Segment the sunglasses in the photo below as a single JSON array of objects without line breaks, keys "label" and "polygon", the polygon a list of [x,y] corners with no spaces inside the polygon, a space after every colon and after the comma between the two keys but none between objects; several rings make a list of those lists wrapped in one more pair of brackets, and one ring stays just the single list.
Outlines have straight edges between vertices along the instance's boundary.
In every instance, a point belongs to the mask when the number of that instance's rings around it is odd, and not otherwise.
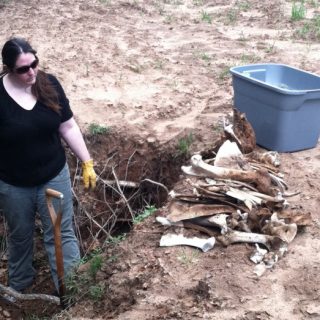
[{"label": "sunglasses", "polygon": [[24,66],[19,67],[15,69],[15,72],[18,74],[23,74],[27,73],[30,69],[30,68],[34,69],[38,66],[39,62],[38,58],[37,60],[36,58],[30,65]]}]

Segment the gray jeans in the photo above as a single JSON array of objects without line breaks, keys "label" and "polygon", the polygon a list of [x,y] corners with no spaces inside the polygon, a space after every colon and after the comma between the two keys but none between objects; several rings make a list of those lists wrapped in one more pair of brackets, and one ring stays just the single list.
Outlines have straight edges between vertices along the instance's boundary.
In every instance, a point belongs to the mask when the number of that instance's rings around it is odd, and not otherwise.
[{"label": "gray jeans", "polygon": [[[42,223],[45,248],[48,256],[52,275],[56,287],[58,290],[58,283],[55,254],[53,228],[47,208],[45,193],[46,188],[51,188],[61,192],[64,196],[62,211],[61,234],[65,277],[79,261],[80,257],[78,242],[73,229],[73,207],[71,186],[69,170],[67,164],[65,166],[57,176],[45,184],[34,187],[16,187],[8,184],[0,180],[0,208],[3,212],[9,229],[9,264],[8,268],[9,272],[9,286],[19,291],[31,285],[35,276],[35,271],[33,267],[33,237],[35,225],[35,216],[37,211]],[[54,199],[53,204],[56,212],[58,212],[60,200]]]}]

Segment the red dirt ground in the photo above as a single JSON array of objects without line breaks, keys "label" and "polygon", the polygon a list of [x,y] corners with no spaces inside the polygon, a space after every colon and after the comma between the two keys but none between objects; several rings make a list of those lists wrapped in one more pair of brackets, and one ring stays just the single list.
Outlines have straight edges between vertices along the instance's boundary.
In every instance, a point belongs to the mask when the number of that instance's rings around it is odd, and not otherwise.
[{"label": "red dirt ground", "polygon": [[[302,21],[291,22],[292,1],[161,0],[157,1],[147,0],[45,1],[8,0],[0,2],[2,25],[1,39],[3,43],[12,35],[27,37],[38,51],[42,68],[55,74],[61,81],[70,100],[75,116],[84,132],[88,133],[90,124],[95,123],[109,127],[112,133],[102,138],[88,137],[88,145],[97,164],[98,174],[102,172],[108,161],[119,164],[119,178],[132,180],[149,177],[173,187],[173,183],[179,180],[179,167],[188,161],[182,157],[177,157],[179,140],[192,134],[193,140],[190,152],[211,148],[214,139],[220,131],[223,117],[232,111],[233,88],[228,69],[233,66],[254,63],[283,63],[315,73],[320,73],[319,39],[313,18],[320,12],[318,1],[304,1],[308,16]],[[187,247],[161,248],[158,244],[164,229],[155,222],[154,216],[135,226],[120,244],[107,246],[103,252],[104,264],[95,281],[106,288],[102,300],[95,302],[85,297],[67,311],[57,314],[55,319],[153,319],[214,319],[225,320],[278,319],[285,320],[320,319],[320,254],[319,174],[320,157],[319,143],[315,148],[298,152],[281,154],[281,168],[290,191],[300,191],[299,195],[289,199],[290,204],[312,214],[313,225],[300,232],[290,245],[288,254],[260,278],[255,277],[252,264],[248,258],[253,249],[249,245],[234,245],[224,248],[218,246],[206,253]],[[31,319],[31,312],[13,308],[1,304],[0,315],[3,319]],[[81,193],[80,199],[84,203],[97,195]],[[97,205],[90,213],[98,216],[105,209]],[[38,304],[32,312],[39,315],[43,305]],[[43,278],[50,279],[49,274],[39,273]],[[4,281],[5,267],[0,270]]]}]

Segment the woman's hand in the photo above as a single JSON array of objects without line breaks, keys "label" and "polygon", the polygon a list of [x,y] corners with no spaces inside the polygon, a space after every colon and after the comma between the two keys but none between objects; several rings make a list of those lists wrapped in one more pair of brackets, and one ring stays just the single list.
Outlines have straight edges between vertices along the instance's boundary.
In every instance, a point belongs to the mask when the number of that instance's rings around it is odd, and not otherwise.
[{"label": "woman's hand", "polygon": [[91,158],[90,160],[83,162],[82,163],[82,174],[84,186],[87,190],[89,187],[93,190],[95,188],[96,184],[96,174],[94,170],[93,164],[93,160]]},{"label": "woman's hand", "polygon": [[92,160],[86,145],[79,127],[75,121],[73,117],[66,121],[61,124],[59,130],[60,134],[65,141],[78,158],[82,161],[82,173],[84,185],[87,190],[90,186],[93,190],[96,185],[96,174],[93,167],[93,160]]}]

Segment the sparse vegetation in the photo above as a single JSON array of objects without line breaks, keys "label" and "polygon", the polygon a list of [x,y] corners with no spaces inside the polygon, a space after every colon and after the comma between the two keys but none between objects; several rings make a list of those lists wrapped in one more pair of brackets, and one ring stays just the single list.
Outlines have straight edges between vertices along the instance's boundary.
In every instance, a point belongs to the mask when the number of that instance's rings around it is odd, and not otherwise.
[{"label": "sparse vegetation", "polygon": [[228,9],[227,16],[227,24],[234,24],[238,18],[238,16],[239,10],[237,8],[233,8],[229,10]]},{"label": "sparse vegetation", "polygon": [[207,53],[202,53],[200,57],[201,57],[202,60],[207,61],[207,62],[211,60],[210,54],[209,56]]},{"label": "sparse vegetation", "polygon": [[210,24],[212,23],[212,19],[211,15],[207,12],[203,10],[201,12],[201,20]]},{"label": "sparse vegetation", "polygon": [[95,123],[91,123],[88,129],[90,134],[94,136],[96,135],[100,135],[109,133],[110,131],[110,127],[109,127]]},{"label": "sparse vegetation", "polygon": [[234,7],[233,7],[227,11],[226,22],[226,24],[235,24],[235,23],[238,19],[240,12],[244,11],[248,11],[251,7],[251,6],[250,2],[246,1],[237,1]]},{"label": "sparse vegetation", "polygon": [[197,262],[199,254],[199,251],[195,249],[192,250],[190,254],[190,251],[188,254],[187,250],[188,251],[187,249],[182,249],[179,254],[177,258],[183,265],[188,266]]},{"label": "sparse vegetation", "polygon": [[179,139],[177,149],[178,147],[178,153],[181,155],[187,155],[189,152],[190,147],[193,141],[193,135],[191,132],[189,135],[183,138]]},{"label": "sparse vegetation", "polygon": [[137,224],[141,222],[146,219],[146,218],[150,216],[157,210],[155,206],[147,206],[143,211],[142,213],[134,217],[133,222],[135,224]]},{"label": "sparse vegetation", "polygon": [[111,236],[106,240],[106,244],[116,245],[120,243],[121,241],[125,240],[126,236],[127,236],[126,233],[121,234],[116,236]]},{"label": "sparse vegetation", "polygon": [[93,285],[89,287],[89,297],[94,301],[99,301],[103,298],[104,294],[104,286],[102,285]]},{"label": "sparse vegetation", "polygon": [[103,260],[101,255],[96,255],[90,260],[89,265],[89,269],[88,271],[90,276],[95,279],[96,275],[99,270],[101,270]]},{"label": "sparse vegetation", "polygon": [[255,63],[259,61],[260,59],[259,57],[253,54],[249,54],[243,53],[240,58],[240,63],[242,64]]},{"label": "sparse vegetation", "polygon": [[219,83],[221,83],[227,80],[230,76],[230,67],[232,66],[226,65],[225,66],[224,65],[222,69],[218,74],[218,79]]},{"label": "sparse vegetation", "polygon": [[236,4],[236,5],[240,11],[248,11],[251,7],[251,5],[249,1],[238,1]]},{"label": "sparse vegetation", "polygon": [[160,69],[161,71],[164,67],[164,61],[160,59],[157,59],[154,63],[154,68],[156,69]]},{"label": "sparse vegetation", "polygon": [[193,0],[193,5],[198,6],[200,6],[204,4],[204,0]]},{"label": "sparse vegetation", "polygon": [[306,9],[304,3],[304,1],[302,1],[298,3],[294,2],[292,6],[291,13],[291,19],[292,21],[296,21],[304,19],[306,14]]},{"label": "sparse vegetation", "polygon": [[303,26],[295,31],[294,36],[298,38],[314,40],[320,40],[320,15],[316,15],[313,19],[304,23]]},{"label": "sparse vegetation", "polygon": [[[66,295],[66,299],[68,304],[72,303],[76,300],[80,293],[84,296],[88,294],[90,298],[92,298],[91,293],[91,288],[96,286],[96,276],[98,271],[101,270],[103,263],[103,258],[101,254],[102,251],[101,248],[98,248],[88,255],[87,255],[80,261],[80,265],[88,264],[87,271],[83,273],[73,272],[66,278],[65,282],[67,294]],[[83,289],[88,287],[90,289]]]}]

